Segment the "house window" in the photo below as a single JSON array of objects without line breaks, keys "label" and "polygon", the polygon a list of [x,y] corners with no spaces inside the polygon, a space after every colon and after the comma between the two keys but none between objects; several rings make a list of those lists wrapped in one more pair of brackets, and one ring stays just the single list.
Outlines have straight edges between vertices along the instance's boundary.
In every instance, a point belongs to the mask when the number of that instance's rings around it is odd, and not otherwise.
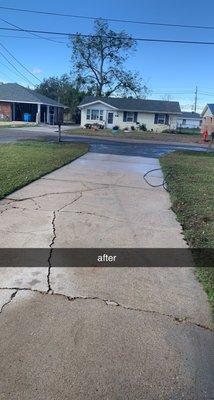
[{"label": "house window", "polygon": [[124,111],[123,116],[123,122],[132,122],[137,123],[137,119],[138,113],[136,112],[130,112]]},{"label": "house window", "polygon": [[87,109],[87,113],[86,118],[88,120],[90,120],[90,109]]},{"label": "house window", "polygon": [[98,120],[99,118],[99,110],[93,109],[91,111],[91,120]]},{"label": "house window", "polygon": [[98,120],[103,121],[103,110],[93,109],[87,109],[86,115],[86,119],[89,120]]},{"label": "house window", "polygon": [[134,113],[132,112],[127,112],[126,117],[126,122],[133,122],[134,120]]},{"label": "house window", "polygon": [[186,119],[183,119],[182,121],[182,125],[186,125]]},{"label": "house window", "polygon": [[167,114],[155,114],[154,123],[157,124],[167,125],[169,122],[169,115]]}]

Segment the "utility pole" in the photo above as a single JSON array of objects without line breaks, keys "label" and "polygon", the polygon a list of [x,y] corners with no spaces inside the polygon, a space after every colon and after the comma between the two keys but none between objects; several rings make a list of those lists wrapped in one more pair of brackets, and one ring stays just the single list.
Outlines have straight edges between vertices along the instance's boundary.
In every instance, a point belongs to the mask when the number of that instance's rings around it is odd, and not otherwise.
[{"label": "utility pole", "polygon": [[195,94],[194,108],[194,112],[197,112],[197,107],[198,93],[198,88],[196,85]]}]

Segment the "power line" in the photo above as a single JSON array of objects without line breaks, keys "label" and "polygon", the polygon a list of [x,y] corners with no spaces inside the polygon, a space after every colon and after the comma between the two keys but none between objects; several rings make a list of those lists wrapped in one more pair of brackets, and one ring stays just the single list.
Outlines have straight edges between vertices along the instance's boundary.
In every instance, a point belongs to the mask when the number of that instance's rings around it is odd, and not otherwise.
[{"label": "power line", "polygon": [[26,76],[22,74],[12,63],[0,50],[0,53],[5,60],[17,71],[20,76],[22,76],[23,79],[32,85],[34,86],[36,85],[32,83],[29,79],[25,77]]},{"label": "power line", "polygon": [[[214,42],[200,41],[194,41],[180,40],[164,39],[144,38],[137,38],[130,36],[130,39],[132,39],[136,41],[148,42],[169,43],[186,44],[207,45],[214,45]],[[58,35],[72,37],[79,35],[83,37],[94,37],[114,39],[114,37],[109,35],[100,35],[76,33],[61,32],[47,31],[39,30],[25,29],[25,32],[30,32],[37,33],[54,35]],[[13,28],[6,28],[0,27],[0,30],[15,31],[20,31],[19,29]],[[127,40],[127,35],[126,38]]]},{"label": "power line", "polygon": [[23,64],[3,45],[0,41],[0,45],[12,58],[24,69],[32,76],[41,83],[42,81],[35,75]]},{"label": "power line", "polygon": [[61,13],[53,12],[48,12],[37,10],[33,10],[17,8],[0,6],[0,9],[8,10],[13,11],[23,12],[46,15],[63,17],[74,18],[92,20],[97,20],[101,19],[105,21],[112,22],[139,24],[146,25],[162,26],[171,27],[187,28],[196,29],[214,29],[214,26],[191,25],[179,24],[167,23],[163,23],[151,21],[151,22],[146,21],[142,21],[125,19],[107,18],[97,17],[78,15]]},{"label": "power line", "polygon": [[5,64],[1,61],[0,60],[0,64],[3,66],[15,75],[19,77],[20,77],[19,74],[20,73],[18,73],[11,68],[7,65]]},{"label": "power line", "polygon": [[[0,34],[0,37],[6,38],[10,38],[25,39],[42,39],[45,37],[38,36],[40,35],[32,37],[30,36],[13,35],[8,35]],[[63,41],[58,42],[60,41],[56,41],[56,43],[64,44],[68,43],[66,41],[62,42]]]},{"label": "power line", "polygon": [[[57,43],[64,44],[64,42],[53,40],[55,39],[52,39],[40,36],[34,33],[29,32],[27,32],[31,35],[40,39],[46,40]],[[0,18],[0,20],[7,24],[16,28],[20,31],[25,32],[27,31],[23,28],[21,28],[21,27],[9,22],[10,21],[3,20],[5,19]]]}]

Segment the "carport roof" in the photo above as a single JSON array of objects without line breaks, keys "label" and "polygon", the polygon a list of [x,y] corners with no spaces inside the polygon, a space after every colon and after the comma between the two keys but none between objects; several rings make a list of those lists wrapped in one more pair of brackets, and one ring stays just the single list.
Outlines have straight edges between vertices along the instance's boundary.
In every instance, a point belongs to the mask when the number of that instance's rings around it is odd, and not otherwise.
[{"label": "carport roof", "polygon": [[15,102],[26,103],[41,104],[60,107],[67,108],[66,106],[46,96],[40,94],[28,88],[26,88],[16,83],[8,83],[4,84],[0,84],[0,101]]},{"label": "carport roof", "polygon": [[91,103],[95,102],[100,101],[115,108],[119,110],[127,111],[150,112],[154,113],[155,112],[164,113],[181,114],[180,103],[175,101],[153,100],[137,99],[130,98],[104,97],[100,97],[86,96],[82,101],[79,106],[81,108]]}]

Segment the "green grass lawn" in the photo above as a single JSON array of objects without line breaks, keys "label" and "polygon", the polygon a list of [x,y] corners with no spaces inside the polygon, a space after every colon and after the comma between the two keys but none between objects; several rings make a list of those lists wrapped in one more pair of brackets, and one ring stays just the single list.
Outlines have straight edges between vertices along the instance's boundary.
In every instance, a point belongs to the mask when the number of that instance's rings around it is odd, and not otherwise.
[{"label": "green grass lawn", "polygon": [[36,141],[22,141],[24,142],[9,144],[0,144],[0,199],[4,198],[7,195],[31,182],[52,171],[66,164],[85,153],[88,151],[88,144],[54,143],[48,143]]},{"label": "green grass lawn", "polygon": [[200,137],[201,136],[200,131],[200,129],[182,128],[178,128],[177,131],[178,134],[191,135]]},{"label": "green grass lawn", "polygon": [[[183,227],[185,237],[188,243],[191,248],[205,248],[212,249],[211,254],[214,248],[214,153],[201,153],[187,152],[189,153],[175,152],[167,155],[161,158],[161,164],[166,175],[170,171],[173,173],[167,178],[167,182],[172,202],[173,208],[179,220]],[[203,283],[204,287],[213,306],[214,306],[214,264],[208,254],[209,260],[203,256],[195,258],[195,262],[197,267],[197,273],[199,280]],[[208,262],[212,265],[208,267]]]},{"label": "green grass lawn", "polygon": [[149,140],[162,141],[171,142],[194,143],[199,143],[201,138],[199,133],[194,132],[174,133],[158,133],[147,131],[139,131],[135,130],[130,132],[125,132],[122,130],[120,130],[116,133],[112,133],[112,129],[101,129],[97,130],[89,129],[83,129],[79,129],[67,130],[63,132],[63,134],[74,135],[92,136],[103,137],[103,138],[108,137],[112,137],[124,139],[134,139]]}]

